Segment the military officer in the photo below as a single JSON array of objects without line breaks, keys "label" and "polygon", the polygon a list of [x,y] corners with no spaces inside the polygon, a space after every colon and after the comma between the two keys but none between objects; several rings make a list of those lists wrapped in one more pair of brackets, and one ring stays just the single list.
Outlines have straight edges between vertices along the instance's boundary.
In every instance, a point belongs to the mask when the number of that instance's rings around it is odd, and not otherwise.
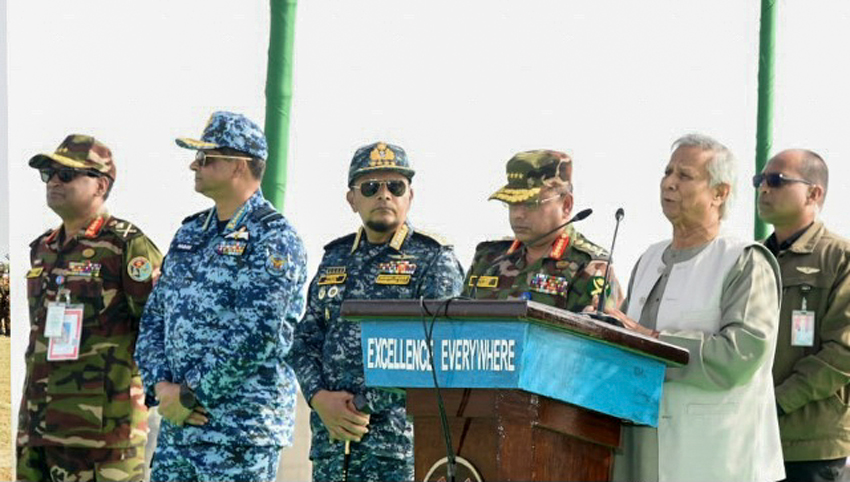
[{"label": "military officer", "polygon": [[[465,280],[464,294],[479,299],[528,299],[571,311],[581,311],[592,308],[602,291],[607,261],[606,251],[590,242],[570,224],[562,229],[555,229],[569,220],[573,209],[572,180],[572,159],[564,153],[550,150],[534,150],[516,154],[508,162],[506,167],[508,183],[488,198],[504,202],[508,207],[510,224],[515,236],[504,240],[482,242],[477,246],[472,265]],[[622,292],[612,268],[609,289],[606,293],[606,305],[619,306],[622,299]]]},{"label": "military officer", "polygon": [[176,139],[179,146],[197,151],[189,168],[195,172],[195,190],[215,201],[215,206],[186,218],[174,237],[164,263],[163,274],[144,313],[136,355],[150,405],[157,403],[163,418],[152,464],[152,481],[267,481],[275,478],[280,449],[292,441],[297,385],[294,373],[283,360],[292,343],[292,332],[305,303],[301,290],[306,281],[306,254],[301,240],[289,222],[265,200],[260,189],[267,153],[266,139],[261,129],[246,117],[228,112],[215,112],[210,119],[200,140]]},{"label": "military officer", "polygon": [[[307,311],[296,329],[295,342],[288,358],[296,372],[304,395],[311,407],[313,479],[317,481],[340,480],[346,477],[350,481],[400,481],[413,480],[412,424],[407,420],[403,395],[365,387],[359,325],[340,319],[340,305],[346,299],[442,299],[460,294],[463,273],[452,248],[443,241],[416,228],[406,221],[413,195],[411,184],[414,172],[402,147],[379,142],[358,148],[349,167],[347,201],[363,222],[358,231],[328,243],[317,274],[309,287]],[[346,465],[344,444],[337,441],[350,441],[350,459]],[[354,403],[355,397],[364,400],[365,406]]]},{"label": "military officer", "polygon": [[139,372],[133,358],[139,320],[161,263],[161,253],[137,226],[108,214],[104,206],[117,174],[111,152],[104,144],[87,135],[69,135],[54,153],[35,155],[28,164],[39,170],[47,189],[47,204],[62,220],[60,227],[48,231],[31,242],[31,268],[27,274],[28,299],[31,325],[29,344],[26,354],[26,376],[19,418],[17,444],[17,480],[33,481],[88,480],[142,481],[144,473],[144,451],[147,435],[147,415]]}]

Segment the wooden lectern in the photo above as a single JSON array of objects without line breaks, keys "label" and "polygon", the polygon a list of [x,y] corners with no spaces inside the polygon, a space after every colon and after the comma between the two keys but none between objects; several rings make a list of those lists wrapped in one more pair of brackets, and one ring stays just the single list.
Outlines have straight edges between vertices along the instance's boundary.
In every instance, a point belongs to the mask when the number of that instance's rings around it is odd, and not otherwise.
[{"label": "wooden lectern", "polygon": [[619,447],[622,422],[657,426],[658,410],[666,366],[683,366],[688,360],[687,350],[570,312],[529,301],[454,300],[449,303],[438,301],[400,300],[346,300],[341,307],[341,316],[360,323],[366,385],[407,391],[407,413],[414,418],[415,480],[437,480],[433,473],[446,452],[426,340],[430,338],[434,363],[447,414],[454,453],[470,464],[484,481],[609,481],[615,448]]}]

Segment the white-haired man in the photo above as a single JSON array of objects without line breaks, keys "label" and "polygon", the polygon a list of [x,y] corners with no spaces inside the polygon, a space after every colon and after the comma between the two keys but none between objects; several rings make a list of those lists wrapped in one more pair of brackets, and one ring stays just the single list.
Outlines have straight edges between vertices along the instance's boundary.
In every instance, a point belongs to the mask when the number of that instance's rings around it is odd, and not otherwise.
[{"label": "white-haired man", "polygon": [[623,452],[615,459],[615,480],[666,481],[776,481],[784,476],[771,373],[779,310],[779,269],[773,256],[760,244],[720,234],[721,219],[726,215],[735,180],[735,159],[726,147],[709,137],[692,133],[677,140],[660,185],[661,208],[673,227],[673,238],[650,246],[633,269],[625,313],[609,309],[628,328],[690,350],[690,361],[687,366],[668,370],[664,384],[658,428],[631,427],[624,431]]}]

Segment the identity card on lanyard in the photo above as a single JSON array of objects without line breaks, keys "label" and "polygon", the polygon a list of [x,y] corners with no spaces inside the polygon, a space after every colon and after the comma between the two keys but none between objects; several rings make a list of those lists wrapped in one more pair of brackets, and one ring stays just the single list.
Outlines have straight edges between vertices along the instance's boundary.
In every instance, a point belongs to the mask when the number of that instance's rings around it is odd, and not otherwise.
[{"label": "identity card on lanyard", "polygon": [[[60,289],[57,293],[57,301],[48,303],[48,307],[44,333],[45,337],[49,338],[49,343],[47,357],[48,361],[71,360],[78,360],[84,312],[84,304],[70,304],[70,291]],[[64,298],[64,301],[58,301]]]},{"label": "identity card on lanyard", "polygon": [[812,347],[814,344],[815,312],[811,311],[807,311],[806,300],[803,297],[801,309],[792,311],[791,346]]}]

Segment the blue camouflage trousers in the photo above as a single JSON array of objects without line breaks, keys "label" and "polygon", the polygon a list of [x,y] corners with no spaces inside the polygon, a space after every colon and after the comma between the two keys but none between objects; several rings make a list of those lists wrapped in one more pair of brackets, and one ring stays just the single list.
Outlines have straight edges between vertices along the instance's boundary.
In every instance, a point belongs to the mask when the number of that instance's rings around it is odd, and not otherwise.
[{"label": "blue camouflage trousers", "polygon": [[222,481],[243,482],[266,482],[275,480],[281,447],[272,446],[254,446],[207,444],[173,445],[160,439],[155,451],[152,463],[151,482],[218,482]]},{"label": "blue camouflage trousers", "polygon": [[[386,457],[374,456],[361,451],[352,450],[348,464],[348,471],[347,482],[398,482],[414,480],[414,471],[413,460],[409,460]],[[343,481],[344,454],[340,453],[340,455],[313,460],[313,482],[320,482]]]}]

